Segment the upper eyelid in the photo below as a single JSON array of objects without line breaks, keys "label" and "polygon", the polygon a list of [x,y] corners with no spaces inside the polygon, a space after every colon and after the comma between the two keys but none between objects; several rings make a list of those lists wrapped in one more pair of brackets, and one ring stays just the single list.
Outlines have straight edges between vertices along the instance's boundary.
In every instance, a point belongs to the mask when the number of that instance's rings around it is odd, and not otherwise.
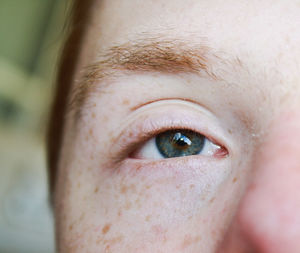
[{"label": "upper eyelid", "polygon": [[[169,111],[173,111],[172,115],[166,110],[162,110],[159,106],[154,110],[150,110],[148,104],[145,108],[141,108],[128,120],[123,124],[119,124],[123,127],[116,129],[112,132],[114,135],[110,154],[114,154],[113,160],[119,160],[127,156],[126,149],[132,149],[127,152],[132,152],[134,148],[137,148],[141,143],[146,141],[155,135],[165,130],[176,129],[188,129],[199,133],[203,135],[213,142],[222,147],[225,147],[229,154],[231,154],[233,145],[232,142],[224,132],[221,126],[217,126],[219,122],[210,113],[200,112],[195,113],[180,106],[177,107],[177,110],[170,105]],[[151,113],[147,116],[148,108]]]}]

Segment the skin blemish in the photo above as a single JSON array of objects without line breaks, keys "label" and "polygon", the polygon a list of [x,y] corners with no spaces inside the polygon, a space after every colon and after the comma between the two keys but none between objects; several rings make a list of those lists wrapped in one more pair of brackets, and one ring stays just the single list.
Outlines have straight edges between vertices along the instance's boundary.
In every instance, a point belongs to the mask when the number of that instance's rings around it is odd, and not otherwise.
[{"label": "skin blemish", "polygon": [[236,183],[238,179],[236,177],[231,181],[234,183]]},{"label": "skin blemish", "polygon": [[107,234],[109,231],[111,227],[111,224],[107,224],[103,227],[102,232],[103,234]]},{"label": "skin blemish", "polygon": [[99,191],[99,187],[96,187],[94,191],[94,193],[97,193]]}]

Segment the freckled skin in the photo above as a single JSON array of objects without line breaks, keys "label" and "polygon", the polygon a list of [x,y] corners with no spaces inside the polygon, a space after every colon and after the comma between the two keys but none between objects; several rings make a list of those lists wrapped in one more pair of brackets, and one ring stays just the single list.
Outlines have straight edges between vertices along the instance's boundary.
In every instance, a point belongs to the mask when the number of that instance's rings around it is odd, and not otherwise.
[{"label": "freckled skin", "polygon": [[[67,118],[60,158],[54,198],[58,253],[134,252],[141,253],[154,252],[171,253],[241,253],[250,252],[273,253],[299,253],[300,224],[298,216],[300,212],[298,192],[299,185],[300,115],[289,111],[299,111],[300,36],[299,32],[300,8],[298,1],[273,0],[251,1],[158,0],[154,1],[96,0],[80,55],[74,80],[80,80],[82,72],[90,63],[96,62],[104,49],[125,41],[138,41],[141,36],[153,34],[158,38],[166,37],[173,41],[188,37],[188,44],[201,45],[204,39],[207,46],[224,58],[225,66],[217,61],[210,68],[222,74],[226,80],[212,80],[194,73],[135,73],[118,71],[118,76],[96,94],[92,94],[82,110],[82,117],[76,125],[71,116]],[[227,148],[228,156],[196,156],[142,161],[129,156],[133,151],[128,146],[138,149],[146,140],[140,140],[145,127],[140,124],[145,113],[152,115],[160,113],[167,119],[172,116],[174,120],[166,126],[170,128],[179,121],[176,117],[183,109],[183,102],[195,101],[195,107],[201,107],[205,112],[188,124],[201,125],[200,134],[211,135]],[[167,98],[171,98],[181,105],[176,107],[172,104],[154,112],[150,101],[163,100]],[[150,124],[153,132],[168,120]],[[187,105],[182,118],[196,112]],[[121,133],[134,128],[123,140]],[[148,107],[134,110],[145,103]],[[237,63],[231,68],[231,62]]]},{"label": "freckled skin", "polygon": [[105,233],[109,232],[111,225],[109,224],[107,224],[103,227],[102,232],[103,234],[107,234]]}]

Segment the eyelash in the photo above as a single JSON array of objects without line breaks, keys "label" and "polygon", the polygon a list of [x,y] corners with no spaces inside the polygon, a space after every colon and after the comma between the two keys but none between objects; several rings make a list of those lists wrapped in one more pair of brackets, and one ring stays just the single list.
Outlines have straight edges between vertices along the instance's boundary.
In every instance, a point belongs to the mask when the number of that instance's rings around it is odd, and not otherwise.
[{"label": "eyelash", "polygon": [[[223,157],[227,155],[226,149],[215,143],[208,138],[204,135],[187,129],[176,129],[175,131],[169,130],[160,133],[151,138],[144,142],[134,151],[129,155],[130,158],[137,159],[155,159],[153,160],[168,159],[179,157],[196,155],[218,157]],[[200,149],[195,151],[190,154],[185,153],[188,149],[192,147],[194,141],[190,141],[195,138],[196,146]],[[179,142],[183,142],[184,147],[177,145],[179,139],[174,140],[175,136],[179,134],[181,136]],[[161,146],[160,140],[163,135],[166,135],[174,138],[168,138],[161,141],[166,145]],[[171,149],[174,148],[173,152],[169,151],[167,147],[170,142]],[[186,141],[190,142],[188,145]],[[193,148],[195,149],[195,144]],[[169,155],[169,157],[166,156]]]},{"label": "eyelash", "polygon": [[[148,115],[143,114],[142,116],[133,118],[129,123],[124,126],[124,129],[115,139],[111,154],[115,155],[111,158],[118,163],[127,158],[136,159],[131,156],[147,142],[159,134],[171,130],[176,130],[176,129],[192,131],[201,134],[214,144],[220,147],[219,151],[213,156],[216,158],[226,157],[229,153],[228,149],[223,145],[224,141],[220,141],[220,138],[216,138],[217,132],[220,132],[218,127],[214,124],[209,128],[204,115],[188,115],[184,109],[181,113],[179,109],[175,114],[173,113],[168,114],[167,111],[160,110],[158,113],[153,113]],[[198,118],[203,119],[201,122]]]}]

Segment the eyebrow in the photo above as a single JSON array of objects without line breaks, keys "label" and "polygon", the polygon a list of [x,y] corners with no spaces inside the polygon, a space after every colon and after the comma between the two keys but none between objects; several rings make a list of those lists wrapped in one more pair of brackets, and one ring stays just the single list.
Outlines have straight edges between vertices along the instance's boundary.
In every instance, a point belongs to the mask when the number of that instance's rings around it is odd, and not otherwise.
[{"label": "eyebrow", "polygon": [[99,56],[97,61],[89,65],[84,69],[83,74],[79,82],[75,84],[72,92],[68,110],[75,113],[75,118],[79,118],[81,109],[89,95],[97,91],[99,87],[104,88],[105,84],[101,83],[104,79],[113,77],[122,71],[127,71],[136,73],[153,72],[157,72],[170,74],[193,73],[215,80],[222,80],[222,77],[213,70],[212,66],[218,62],[225,64],[236,65],[241,65],[239,58],[233,63],[223,59],[220,55],[216,54],[213,49],[206,45],[205,43],[199,44],[192,43],[192,40],[182,39],[170,39],[154,37],[149,38],[143,38],[112,46]]}]

